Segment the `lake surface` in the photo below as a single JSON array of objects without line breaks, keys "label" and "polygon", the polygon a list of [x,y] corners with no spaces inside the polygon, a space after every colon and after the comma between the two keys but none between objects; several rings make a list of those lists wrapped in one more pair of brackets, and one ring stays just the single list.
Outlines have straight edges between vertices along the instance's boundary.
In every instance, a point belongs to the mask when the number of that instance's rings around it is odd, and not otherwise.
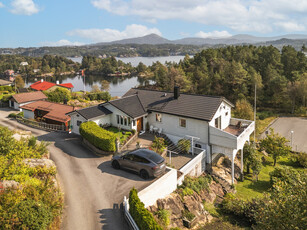
[{"label": "lake surface", "polygon": [[[85,77],[85,90],[91,92],[93,85],[101,86],[100,82],[103,80],[107,80],[110,84],[109,93],[113,96],[121,96],[127,92],[131,88],[150,83],[150,84],[154,82],[150,80],[145,80],[141,78],[135,76],[131,77],[118,77],[98,76],[94,76],[90,75]],[[74,87],[73,92],[84,90],[84,78],[81,76],[77,76],[71,75],[73,76],[69,76],[49,77],[43,79],[51,82],[56,82],[57,79],[61,85],[61,83],[72,83]],[[41,78],[34,79],[36,78],[32,78],[30,79],[25,79],[25,84],[27,88],[32,84]]]},{"label": "lake surface", "polygon": [[[136,76],[131,77],[112,77],[101,75],[100,76],[86,75],[85,78],[85,90],[88,91],[92,90],[93,85],[101,86],[100,82],[103,80],[107,80],[110,84],[109,93],[113,96],[121,96],[127,92],[131,88],[146,84],[151,84],[154,82],[151,80],[147,80],[140,78]],[[177,63],[185,57],[183,56],[169,56],[165,57],[139,57],[119,58],[115,58],[118,60],[122,60],[125,64],[130,62],[133,66],[137,66],[141,62],[147,66],[151,65],[155,62],[160,61],[163,65],[166,61],[169,62],[175,62]],[[82,76],[76,75],[70,75],[72,76],[67,76],[47,77],[43,79],[54,83],[58,80],[60,84],[65,83],[72,83],[74,87],[73,92],[84,90],[84,80]],[[27,88],[36,81],[40,80],[40,78],[34,79],[36,78],[25,78],[25,84]],[[82,57],[71,57],[70,59],[76,62],[82,63]]]},{"label": "lake surface", "polygon": [[[181,60],[184,59],[185,56],[164,56],[160,57],[134,57],[120,58],[116,57],[117,60],[120,60],[124,62],[125,63],[131,63],[131,65],[135,67],[141,62],[147,66],[152,65],[153,63],[158,61],[162,63],[163,64],[165,64],[166,60],[168,62],[173,62],[177,63]],[[68,57],[75,62],[81,63],[82,61],[82,57]],[[192,57],[191,55],[190,57]]]}]

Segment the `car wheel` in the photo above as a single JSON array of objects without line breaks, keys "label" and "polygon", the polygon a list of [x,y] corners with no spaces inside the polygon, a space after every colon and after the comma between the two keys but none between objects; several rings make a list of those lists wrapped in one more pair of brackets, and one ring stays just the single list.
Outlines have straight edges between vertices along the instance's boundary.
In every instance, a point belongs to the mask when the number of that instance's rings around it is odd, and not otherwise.
[{"label": "car wheel", "polygon": [[112,167],[115,169],[120,169],[120,165],[118,161],[114,160],[112,163]]},{"label": "car wheel", "polygon": [[145,180],[147,180],[149,177],[149,175],[147,171],[143,169],[143,170],[140,171],[140,177]]}]

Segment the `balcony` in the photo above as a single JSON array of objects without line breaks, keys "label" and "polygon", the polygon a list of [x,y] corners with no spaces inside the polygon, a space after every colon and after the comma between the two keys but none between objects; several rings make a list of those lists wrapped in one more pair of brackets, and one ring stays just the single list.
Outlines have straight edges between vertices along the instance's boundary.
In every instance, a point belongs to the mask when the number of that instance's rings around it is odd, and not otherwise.
[{"label": "balcony", "polygon": [[245,120],[241,119],[231,118],[230,122],[228,127],[227,127],[223,130],[215,128],[216,127],[209,126],[210,138],[210,144],[231,149],[242,149],[246,141],[248,141],[251,134],[254,130],[255,126],[253,121]]}]

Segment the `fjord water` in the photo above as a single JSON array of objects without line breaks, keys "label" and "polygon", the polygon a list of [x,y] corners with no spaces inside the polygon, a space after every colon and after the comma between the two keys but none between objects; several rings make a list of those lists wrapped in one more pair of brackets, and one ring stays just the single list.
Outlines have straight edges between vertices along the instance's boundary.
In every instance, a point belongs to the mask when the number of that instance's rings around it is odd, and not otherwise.
[{"label": "fjord water", "polygon": [[[120,77],[113,77],[101,75],[85,75],[85,91],[91,91],[93,85],[101,86],[100,82],[103,80],[107,80],[110,84],[110,88],[109,91],[112,96],[121,96],[131,88],[148,83],[152,83],[154,81],[141,78],[136,76]],[[130,62],[133,66],[137,66],[141,62],[148,66],[157,61],[161,62],[163,65],[166,61],[169,62],[174,62],[178,63],[185,56],[169,56],[165,57],[139,57],[119,58],[115,58],[118,60],[122,60],[125,64]],[[47,77],[43,79],[54,83],[57,79],[61,83],[73,83],[74,87],[73,91],[79,91],[84,89],[83,77],[79,75],[70,75],[68,76]],[[25,78],[26,87],[28,87],[32,84],[41,79],[28,78],[30,79]],[[71,59],[72,61],[82,63],[82,57],[72,57]]]}]

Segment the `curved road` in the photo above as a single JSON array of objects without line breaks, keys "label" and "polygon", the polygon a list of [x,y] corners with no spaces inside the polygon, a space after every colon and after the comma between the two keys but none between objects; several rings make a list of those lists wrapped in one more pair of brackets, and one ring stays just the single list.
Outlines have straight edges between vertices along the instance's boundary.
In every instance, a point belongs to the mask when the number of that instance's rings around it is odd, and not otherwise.
[{"label": "curved road", "polygon": [[0,109],[0,125],[6,126],[12,129],[17,129],[28,130],[40,140],[52,142],[48,147],[50,152],[51,158],[55,162],[60,176],[59,180],[65,194],[65,206],[63,218],[62,229],[74,230],[113,229],[115,230],[128,229],[124,219],[120,205],[125,195],[128,196],[130,189],[134,187],[140,190],[150,184],[152,181],[143,181],[139,176],[119,170],[115,170],[111,167],[110,162],[111,157],[98,157],[82,146],[80,136],[53,132],[48,132],[31,128],[18,123],[5,117],[12,111],[7,109]]}]

